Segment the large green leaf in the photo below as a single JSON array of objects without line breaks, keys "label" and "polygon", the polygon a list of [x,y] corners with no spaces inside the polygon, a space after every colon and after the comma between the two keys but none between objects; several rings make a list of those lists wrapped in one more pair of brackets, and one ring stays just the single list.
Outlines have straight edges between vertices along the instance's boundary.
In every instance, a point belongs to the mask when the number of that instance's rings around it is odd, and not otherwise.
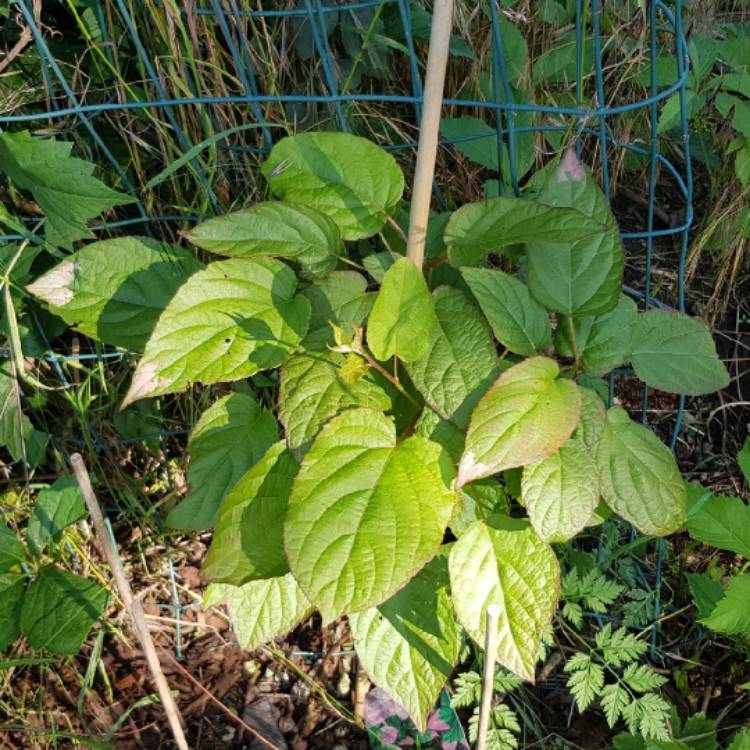
[{"label": "large green leaf", "polygon": [[724,597],[720,599],[712,613],[700,621],[705,625],[715,631],[729,635],[750,635],[750,574],[745,573],[736,575],[730,578]]},{"label": "large green leaf", "polygon": [[72,655],[77,653],[93,625],[103,612],[108,601],[108,591],[98,583],[67,572],[55,567],[45,567],[29,587],[24,598],[21,615],[21,628],[34,649],[44,649],[54,654]]},{"label": "large green leaf", "polygon": [[367,280],[360,274],[354,271],[336,271],[303,290],[302,294],[310,300],[312,311],[308,335],[304,342],[305,348],[322,348],[328,343],[333,343],[333,333],[329,323],[333,322],[342,327],[352,325],[362,325],[369,314],[375,299],[375,292],[367,292]]},{"label": "large green leaf", "polygon": [[8,362],[3,362],[0,366],[0,446],[5,447],[15,462],[24,460],[33,467],[43,460],[48,438],[47,434],[35,429],[28,418],[19,407],[20,389],[17,380],[13,375]]},{"label": "large green leaf", "polygon": [[71,255],[27,287],[29,292],[45,302],[53,313],[85,335],[112,345],[142,351],[161,313],[185,281],[203,267],[191,254],[182,248],[148,238],[121,237],[89,244]]},{"label": "large green leaf", "polygon": [[268,256],[296,260],[313,276],[325,274],[335,267],[341,246],[339,231],[335,223],[327,216],[307,206],[278,201],[259,203],[249,208],[210,219],[196,226],[186,237],[190,242],[210,252],[231,257],[245,257]]},{"label": "large green leaf", "polygon": [[74,476],[65,476],[56,480],[53,485],[40,491],[36,499],[33,511],[28,523],[27,532],[27,541],[32,552],[38,555],[48,542],[58,540],[65,528],[86,516],[86,509],[84,497]]},{"label": "large green leaf", "polygon": [[261,170],[275,195],[284,199],[311,207],[331,217],[338,226],[343,238],[347,240],[361,239],[377,233],[397,207],[404,189],[403,175],[394,158],[370,141],[347,133],[320,132],[301,134],[285,138],[276,143]]},{"label": "large green leaf", "polygon": [[525,283],[498,270],[474,268],[462,268],[461,272],[463,277],[490,324],[497,339],[510,351],[523,356],[532,356],[547,346],[551,339],[551,328],[548,313],[531,296]]},{"label": "large green leaf", "polygon": [[581,238],[594,236],[603,232],[604,224],[600,219],[581,214],[576,208],[551,206],[524,199],[511,197],[500,197],[465,205],[453,213],[446,227],[444,235],[450,263],[457,267],[475,264],[489,253],[496,253],[511,245],[532,242],[571,242]]},{"label": "large green leaf", "polygon": [[534,239],[527,246],[529,288],[533,296],[548,309],[568,315],[598,315],[613,310],[620,296],[624,263],[624,253],[618,229],[606,198],[591,175],[577,160],[573,151],[569,149],[556,171],[550,175],[537,198],[540,203],[558,207],[573,207],[590,219],[596,221],[604,230],[571,242],[561,237],[538,241]]},{"label": "large green leaf", "polygon": [[136,202],[135,198],[112,190],[93,176],[94,164],[70,156],[73,143],[34,138],[28,131],[0,134],[0,170],[8,176],[18,188],[30,191],[46,217],[45,226],[46,239],[49,243],[70,249],[74,241],[92,235],[87,225],[90,219],[115,206]]},{"label": "large green leaf", "polygon": [[522,677],[533,681],[535,665],[540,653],[542,635],[557,607],[560,575],[558,562],[551,547],[540,540],[525,521],[496,516],[486,522],[478,522],[471,526],[453,546],[449,559],[451,590],[457,616],[461,624],[480,647],[484,647],[487,605],[494,604],[500,608],[498,631],[499,640],[498,659],[503,666]]},{"label": "large green leaf", "polygon": [[283,530],[289,496],[299,465],[282,441],[269,448],[266,454],[255,466],[248,470],[226,497],[220,508],[212,543],[202,569],[203,575],[208,581],[239,585],[251,580],[270,578],[285,575],[289,570],[284,551]]},{"label": "large green leaf", "polygon": [[711,495],[696,512],[691,512],[688,517],[687,527],[692,537],[705,544],[734,552],[750,560],[750,507],[738,497],[720,496]]},{"label": "large green leaf", "polygon": [[621,295],[617,305],[612,311],[596,317],[575,317],[559,316],[555,339],[556,350],[563,356],[573,357],[575,353],[572,344],[571,326],[575,336],[576,347],[580,360],[580,364],[585,372],[596,375],[604,374],[626,362],[631,350],[632,331],[638,315],[636,303],[625,295]]},{"label": "large green leaf", "polygon": [[398,590],[437,552],[456,503],[456,496],[450,487],[454,472],[449,457],[438,445],[418,436],[412,436],[397,445],[394,423],[382,414],[368,409],[354,409],[334,418],[323,428],[306,455],[292,490],[285,527],[285,545],[291,571],[308,597],[328,621],[345,612],[358,611],[380,604]]},{"label": "large green leaf", "polygon": [[26,576],[23,574],[5,573],[0,575],[0,653],[6,650],[19,637],[22,602],[24,597]]},{"label": "large green leaf", "polygon": [[5,573],[25,562],[24,546],[19,540],[14,532],[3,523],[0,523],[0,574]]},{"label": "large green leaf", "polygon": [[673,454],[649,429],[632,421],[625,410],[619,407],[614,407],[608,411],[606,424],[595,454],[601,480],[602,494],[609,507],[645,534],[662,536],[673,532],[684,524],[687,502],[687,493]]},{"label": "large green leaf", "polygon": [[451,602],[447,558],[447,554],[440,554],[431,561],[402,589],[380,606],[349,616],[358,656],[372,681],[384,690],[403,706],[420,729],[424,730],[429,715],[443,687],[451,675],[458,658],[460,641]]},{"label": "large green leaf", "polygon": [[467,434],[465,450],[458,468],[457,488],[480,477],[489,476],[503,470],[540,461],[552,454],[568,440],[579,422],[582,405],[579,389],[572,381],[558,379],[559,367],[555,361],[544,357],[536,357],[525,360],[505,371],[480,400],[473,412]]},{"label": "large green leaf", "polygon": [[249,582],[237,587],[224,584],[212,584],[207,591],[204,606],[226,604],[239,643],[245,650],[252,650],[274,638],[283,635],[311,615],[314,609],[290,573],[279,577]]},{"label": "large green leaf", "polygon": [[355,382],[347,383],[340,377],[341,369],[346,361],[346,356],[328,350],[307,352],[303,351],[294,355],[282,366],[279,396],[279,418],[285,428],[287,441],[291,449],[304,449],[318,432],[321,426],[344,409],[355,407],[363,407],[386,411],[390,409],[392,404],[390,397],[369,373]]},{"label": "large green leaf", "polygon": [[600,494],[596,463],[593,458],[577,440],[571,440],[544,461],[524,466],[522,478],[522,497],[533,527],[540,538],[548,542],[563,542],[573,537],[587,525],[599,502]]},{"label": "large green leaf", "polygon": [[278,428],[273,412],[261,410],[259,404],[253,397],[240,393],[233,393],[219,399],[202,414],[192,431],[188,448],[190,458],[188,481],[192,490],[186,499],[170,512],[167,521],[169,527],[181,529],[196,529],[209,528],[214,525],[219,507],[228,493],[248,469],[257,463],[269,447],[278,440]]},{"label": "large green leaf", "polygon": [[396,355],[406,363],[421,359],[428,351],[432,329],[436,322],[434,303],[421,272],[408,258],[400,258],[385,274],[368,322],[367,339],[371,351],[378,360],[384,361]]},{"label": "large green leaf", "polygon": [[237,259],[214,262],[190,278],[179,290],[162,314],[147,344],[122,407],[141,398],[179,391],[194,383],[211,383],[236,380],[248,377],[262,370],[277,367],[285,361],[306,333],[310,316],[310,302],[300,295],[295,296],[296,280],[292,269],[275,259]]},{"label": "large green leaf", "polygon": [[716,354],[716,349],[709,330],[702,322],[684,315],[660,310],[652,310],[639,316],[634,326],[631,354],[630,358],[637,375],[648,384],[660,390],[692,395],[699,395],[723,389],[729,384],[729,375],[725,367]]},{"label": "large green leaf", "polygon": [[[497,373],[497,357],[493,340],[488,327],[477,309],[460,290],[441,286],[433,294],[436,317],[436,323],[433,327],[427,352],[423,357],[405,366],[413,383],[428,404],[445,419],[450,419],[466,403],[468,397]],[[468,414],[462,416],[468,420]]]}]

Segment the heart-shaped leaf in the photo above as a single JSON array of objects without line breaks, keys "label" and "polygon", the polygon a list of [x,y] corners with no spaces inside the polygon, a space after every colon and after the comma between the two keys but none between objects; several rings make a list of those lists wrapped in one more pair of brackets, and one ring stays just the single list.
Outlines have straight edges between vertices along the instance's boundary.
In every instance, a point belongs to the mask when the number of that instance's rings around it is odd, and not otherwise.
[{"label": "heart-shaped leaf", "polygon": [[391,408],[391,399],[370,373],[351,383],[345,382],[340,375],[346,360],[345,356],[329,350],[317,351],[302,351],[292,356],[282,367],[281,372],[279,418],[286,430],[287,441],[291,449],[304,449],[327,421],[346,408],[363,407],[386,411]]},{"label": "heart-shaped leaf", "polygon": [[179,391],[196,382],[211,383],[237,380],[280,365],[285,361],[306,333],[310,316],[310,304],[303,296],[295,296],[296,281],[293,271],[278,260],[265,258],[253,259],[237,259],[214,262],[190,278],[178,291],[159,319],[135,372],[130,388],[123,401],[122,408],[141,398]]},{"label": "heart-shaped leaf", "polygon": [[371,236],[381,229],[400,201],[404,187],[403,175],[394,158],[369,140],[346,133],[318,132],[301,134],[285,138],[275,144],[262,170],[274,194],[288,201],[309,206],[329,216],[338,226],[344,240],[355,240]]},{"label": "heart-shaped leaf", "polygon": [[660,390],[691,395],[700,395],[723,389],[729,384],[729,374],[717,355],[715,346],[709,330],[702,322],[684,315],[660,310],[652,310],[638,316],[633,329],[632,349],[630,358],[637,375],[649,385]]},{"label": "heart-shaped leaf", "polygon": [[[405,366],[411,380],[430,406],[446,419],[451,419],[471,394],[497,372],[497,355],[490,331],[478,310],[461,291],[447,287],[439,287],[433,294],[437,322],[433,327],[427,352],[423,357]],[[467,415],[457,421],[469,419]]]},{"label": "heart-shaped leaf", "polygon": [[615,406],[608,411],[606,424],[595,454],[601,480],[602,495],[610,508],[631,523],[643,533],[658,536],[669,535],[685,523],[687,493],[673,454],[652,431],[632,421],[625,410]]},{"label": "heart-shaped leaf", "polygon": [[291,486],[300,465],[282,441],[272,446],[257,464],[247,471],[226,497],[220,507],[212,543],[202,569],[203,576],[209,581],[238,585],[253,580],[284,576],[289,570],[283,546],[283,529]]},{"label": "heart-shaped leaf", "polygon": [[557,207],[573,207],[589,219],[598,222],[604,230],[584,238],[577,238],[571,242],[561,237],[541,241],[531,240],[527,246],[528,270],[528,285],[533,296],[548,309],[568,315],[598,315],[613,310],[620,297],[624,264],[624,252],[617,225],[606,198],[591,175],[577,160],[573,150],[569,149],[555,172],[550,175],[536,199],[541,203]]},{"label": "heart-shaped leaf", "polygon": [[192,255],[182,248],[148,238],[121,237],[88,244],[48,271],[27,287],[29,292],[45,302],[50,310],[85,335],[111,345],[141,351],[152,332],[161,313],[187,279],[203,267]]},{"label": "heart-shaped leaf", "polygon": [[193,429],[188,448],[190,458],[188,481],[192,490],[186,499],[171,511],[167,518],[168,526],[179,529],[200,529],[213,527],[222,501],[247,470],[258,462],[270,446],[278,440],[278,427],[273,412],[261,410],[259,404],[252,396],[234,392],[218,400],[203,413]]},{"label": "heart-shaped leaf", "polygon": [[443,687],[452,673],[458,658],[460,642],[450,597],[447,555],[441,553],[431,561],[402,589],[378,607],[350,615],[349,619],[356,642],[355,647],[362,664],[373,682],[388,692],[404,707],[420,729],[424,730],[429,715]]},{"label": "heart-shaped leaf", "polygon": [[555,361],[545,357],[533,357],[506,370],[483,396],[473,411],[466,438],[465,450],[458,467],[457,488],[478,478],[489,476],[505,469],[517,467],[543,460],[563,445],[570,437],[579,422],[582,405],[579,389],[572,381],[558,379],[559,367]]},{"label": "heart-shaped leaf", "polygon": [[414,435],[397,445],[394,423],[381,413],[365,409],[353,409],[331,420],[321,431],[306,454],[292,489],[285,527],[285,545],[291,571],[308,597],[328,621],[345,612],[360,611],[381,603],[403,586],[438,550],[458,499],[451,487],[453,472],[451,461],[439,445]]},{"label": "heart-shaped leaf", "polygon": [[277,201],[257,203],[252,207],[210,219],[198,225],[188,233],[187,238],[191,243],[210,252],[231,257],[247,257],[268,256],[296,260],[312,276],[324,275],[335,268],[341,244],[338,228],[329,217],[307,206]]},{"label": "heart-shaped leaf", "polygon": [[549,542],[565,542],[586,527],[599,502],[600,494],[596,463],[593,458],[577,440],[570,440],[555,453],[543,461],[525,466],[522,477],[522,497],[534,530],[542,540]]},{"label": "heart-shaped leaf", "polygon": [[510,246],[535,241],[559,242],[572,241],[603,232],[603,224],[598,218],[584,215],[574,208],[552,206],[524,199],[511,197],[499,197],[476,203],[467,204],[454,212],[446,227],[444,235],[450,262],[455,267],[474,265],[489,253],[497,253]]},{"label": "heart-shaped leaf", "polygon": [[499,270],[474,268],[462,268],[461,273],[490,324],[497,339],[510,351],[523,356],[532,356],[547,346],[551,339],[551,328],[548,313],[531,296],[525,284],[519,280]]},{"label": "heart-shaped leaf", "polygon": [[555,345],[558,352],[565,357],[573,357],[575,353],[572,343],[572,331],[575,335],[576,349],[583,369],[589,374],[602,375],[623,364],[627,359],[631,350],[632,331],[638,315],[636,304],[628,297],[621,295],[617,305],[612,311],[596,317],[579,317],[571,318],[560,316],[556,332]]},{"label": "heart-shaped leaf", "polygon": [[240,586],[233,586],[225,584],[211,584],[208,588],[204,601],[204,607],[225,603],[240,646],[247,650],[252,650],[274,638],[283,635],[310,616],[314,609],[301,590],[291,574],[263,580],[251,581]]}]

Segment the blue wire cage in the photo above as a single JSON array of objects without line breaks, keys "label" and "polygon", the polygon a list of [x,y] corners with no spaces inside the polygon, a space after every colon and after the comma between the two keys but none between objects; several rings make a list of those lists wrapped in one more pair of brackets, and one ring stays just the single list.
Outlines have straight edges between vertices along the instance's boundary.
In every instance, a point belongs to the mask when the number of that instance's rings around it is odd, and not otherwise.
[{"label": "blue wire cage", "polygon": [[[40,94],[2,112],[0,126],[4,129],[30,128],[38,134],[76,140],[110,174],[110,181],[136,198],[135,210],[92,227],[100,236],[127,231],[146,232],[203,218],[195,213],[152,211],[149,186],[137,183],[132,165],[123,161],[123,145],[135,135],[146,143],[152,137],[154,122],[169,130],[184,155],[193,187],[205,197],[206,213],[221,211],[226,203],[204,153],[210,147],[239,171],[257,168],[257,160],[291,129],[321,127],[362,132],[365,120],[385,147],[399,152],[408,168],[415,149],[423,98],[422,74],[426,55],[424,20],[430,5],[422,0],[290,0],[284,3],[261,0],[142,0],[138,15],[126,0],[89,0],[86,19],[75,19],[95,39],[101,73],[100,86],[88,86],[76,65],[61,62],[31,0],[11,0],[11,9],[31,31],[40,66]],[[460,77],[461,60],[472,56],[471,44],[457,37],[445,98],[445,112],[471,116],[484,127],[475,133],[443,132],[440,158],[451,158],[471,145],[493,144],[495,163],[484,164],[487,176],[497,176],[497,191],[521,192],[528,169],[520,167],[523,144],[559,146],[567,136],[576,138],[579,150],[596,169],[608,198],[612,189],[613,166],[625,158],[636,158],[646,179],[643,208],[622,235],[631,256],[638,255],[640,273],[625,290],[646,309],[663,303],[654,296],[656,246],[669,245],[671,270],[676,277],[669,302],[682,312],[685,306],[684,274],[692,212],[692,180],[685,90],[689,63],[680,0],[634,0],[630,31],[646,73],[638,97],[622,98],[622,67],[607,65],[612,34],[608,33],[611,11],[598,0],[566,0],[541,4],[568,13],[549,23],[553,37],[562,32],[570,53],[565,73],[553,87],[559,96],[535,100],[519,92],[519,39],[526,27],[514,0],[474,3],[485,39],[473,39],[489,61],[483,86],[467,87]],[[172,87],[164,56],[150,47],[141,25],[150,13],[150,20],[182,38],[192,51],[192,58],[178,61],[185,76],[181,88]],[[202,72],[218,65],[200,39],[209,32],[217,40],[233,81],[218,94],[209,88]],[[387,22],[387,64],[397,80],[358,76],[358,69],[370,51],[383,48],[382,24]],[[348,63],[342,62],[333,28],[346,17],[361,21]],[[283,66],[291,61],[307,69],[304,90],[283,87],[268,62]],[[659,227],[657,201],[664,184],[669,188],[673,225]],[[677,446],[685,399],[679,397],[671,410],[671,447]],[[668,99],[677,114],[668,135],[658,131],[659,112]],[[643,130],[629,139],[620,123],[635,116],[642,117]],[[126,45],[135,64],[123,72],[116,51]],[[376,127],[378,119],[395,118],[403,127]],[[80,355],[118,362],[121,354],[107,351],[102,355]],[[649,411],[649,389],[643,392],[642,414],[645,422]],[[616,379],[629,373],[620,370],[610,377],[610,395],[614,396]],[[656,584],[658,590],[664,546],[659,544]],[[70,12],[76,3],[60,0],[60,12]],[[57,353],[46,354],[63,378]],[[666,81],[657,63],[671,61]],[[238,141],[238,132],[252,130],[252,138]],[[175,160],[168,153],[155,171]],[[231,128],[224,115],[229,110],[235,119]],[[446,200],[436,183],[436,202]],[[279,46],[263,50],[260,41]],[[6,234],[2,242],[21,238]]]}]

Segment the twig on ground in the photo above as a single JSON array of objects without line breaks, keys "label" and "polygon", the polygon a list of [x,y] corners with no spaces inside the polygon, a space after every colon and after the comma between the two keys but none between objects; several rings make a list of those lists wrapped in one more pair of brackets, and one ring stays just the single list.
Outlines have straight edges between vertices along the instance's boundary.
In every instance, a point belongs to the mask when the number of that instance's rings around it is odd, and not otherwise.
[{"label": "twig on ground", "polygon": [[272,750],[281,750],[279,748],[264,737],[255,729],[244,721],[217,698],[179,663],[173,655],[162,652],[165,657],[169,659],[176,668],[192,685],[198,689],[213,703],[224,713],[262,744]]},{"label": "twig on ground", "polygon": [[118,554],[108,532],[103,516],[82,457],[76,453],[70,459],[77,481],[84,496],[100,547],[109,565],[117,588],[123,601],[131,616],[136,634],[139,640],[162,703],[173,735],[179,750],[189,750],[178,708],[165,677],[148,627],[140,600],[134,598]]}]

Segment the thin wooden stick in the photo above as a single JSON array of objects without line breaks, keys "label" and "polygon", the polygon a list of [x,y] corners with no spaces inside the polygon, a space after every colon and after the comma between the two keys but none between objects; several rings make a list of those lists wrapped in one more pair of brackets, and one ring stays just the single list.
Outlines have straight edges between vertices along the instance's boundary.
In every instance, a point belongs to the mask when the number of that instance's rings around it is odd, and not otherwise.
[{"label": "thin wooden stick", "polygon": [[407,257],[421,270],[423,263],[437,151],[439,129],[453,15],[453,0],[434,0],[432,23],[424,91],[424,100],[411,205],[409,231],[407,245]]},{"label": "thin wooden stick", "polygon": [[500,610],[497,605],[491,604],[487,607],[486,619],[485,657],[482,693],[480,708],[480,715],[476,750],[485,750],[494,690],[494,678],[498,644],[498,623]]},{"label": "thin wooden stick", "polygon": [[354,711],[356,718],[364,722],[366,697],[370,684],[368,676],[359,658],[356,659],[356,672],[354,696]]},{"label": "thin wooden stick", "polygon": [[82,457],[77,453],[72,455],[70,461],[79,486],[84,496],[100,547],[109,565],[117,588],[124,604],[131,616],[135,632],[140,643],[153,679],[165,711],[174,739],[179,750],[189,750],[182,724],[181,716],[164,674],[150,633],[147,626],[143,609],[140,601],[134,598],[116,549],[110,537],[98,502]]}]

